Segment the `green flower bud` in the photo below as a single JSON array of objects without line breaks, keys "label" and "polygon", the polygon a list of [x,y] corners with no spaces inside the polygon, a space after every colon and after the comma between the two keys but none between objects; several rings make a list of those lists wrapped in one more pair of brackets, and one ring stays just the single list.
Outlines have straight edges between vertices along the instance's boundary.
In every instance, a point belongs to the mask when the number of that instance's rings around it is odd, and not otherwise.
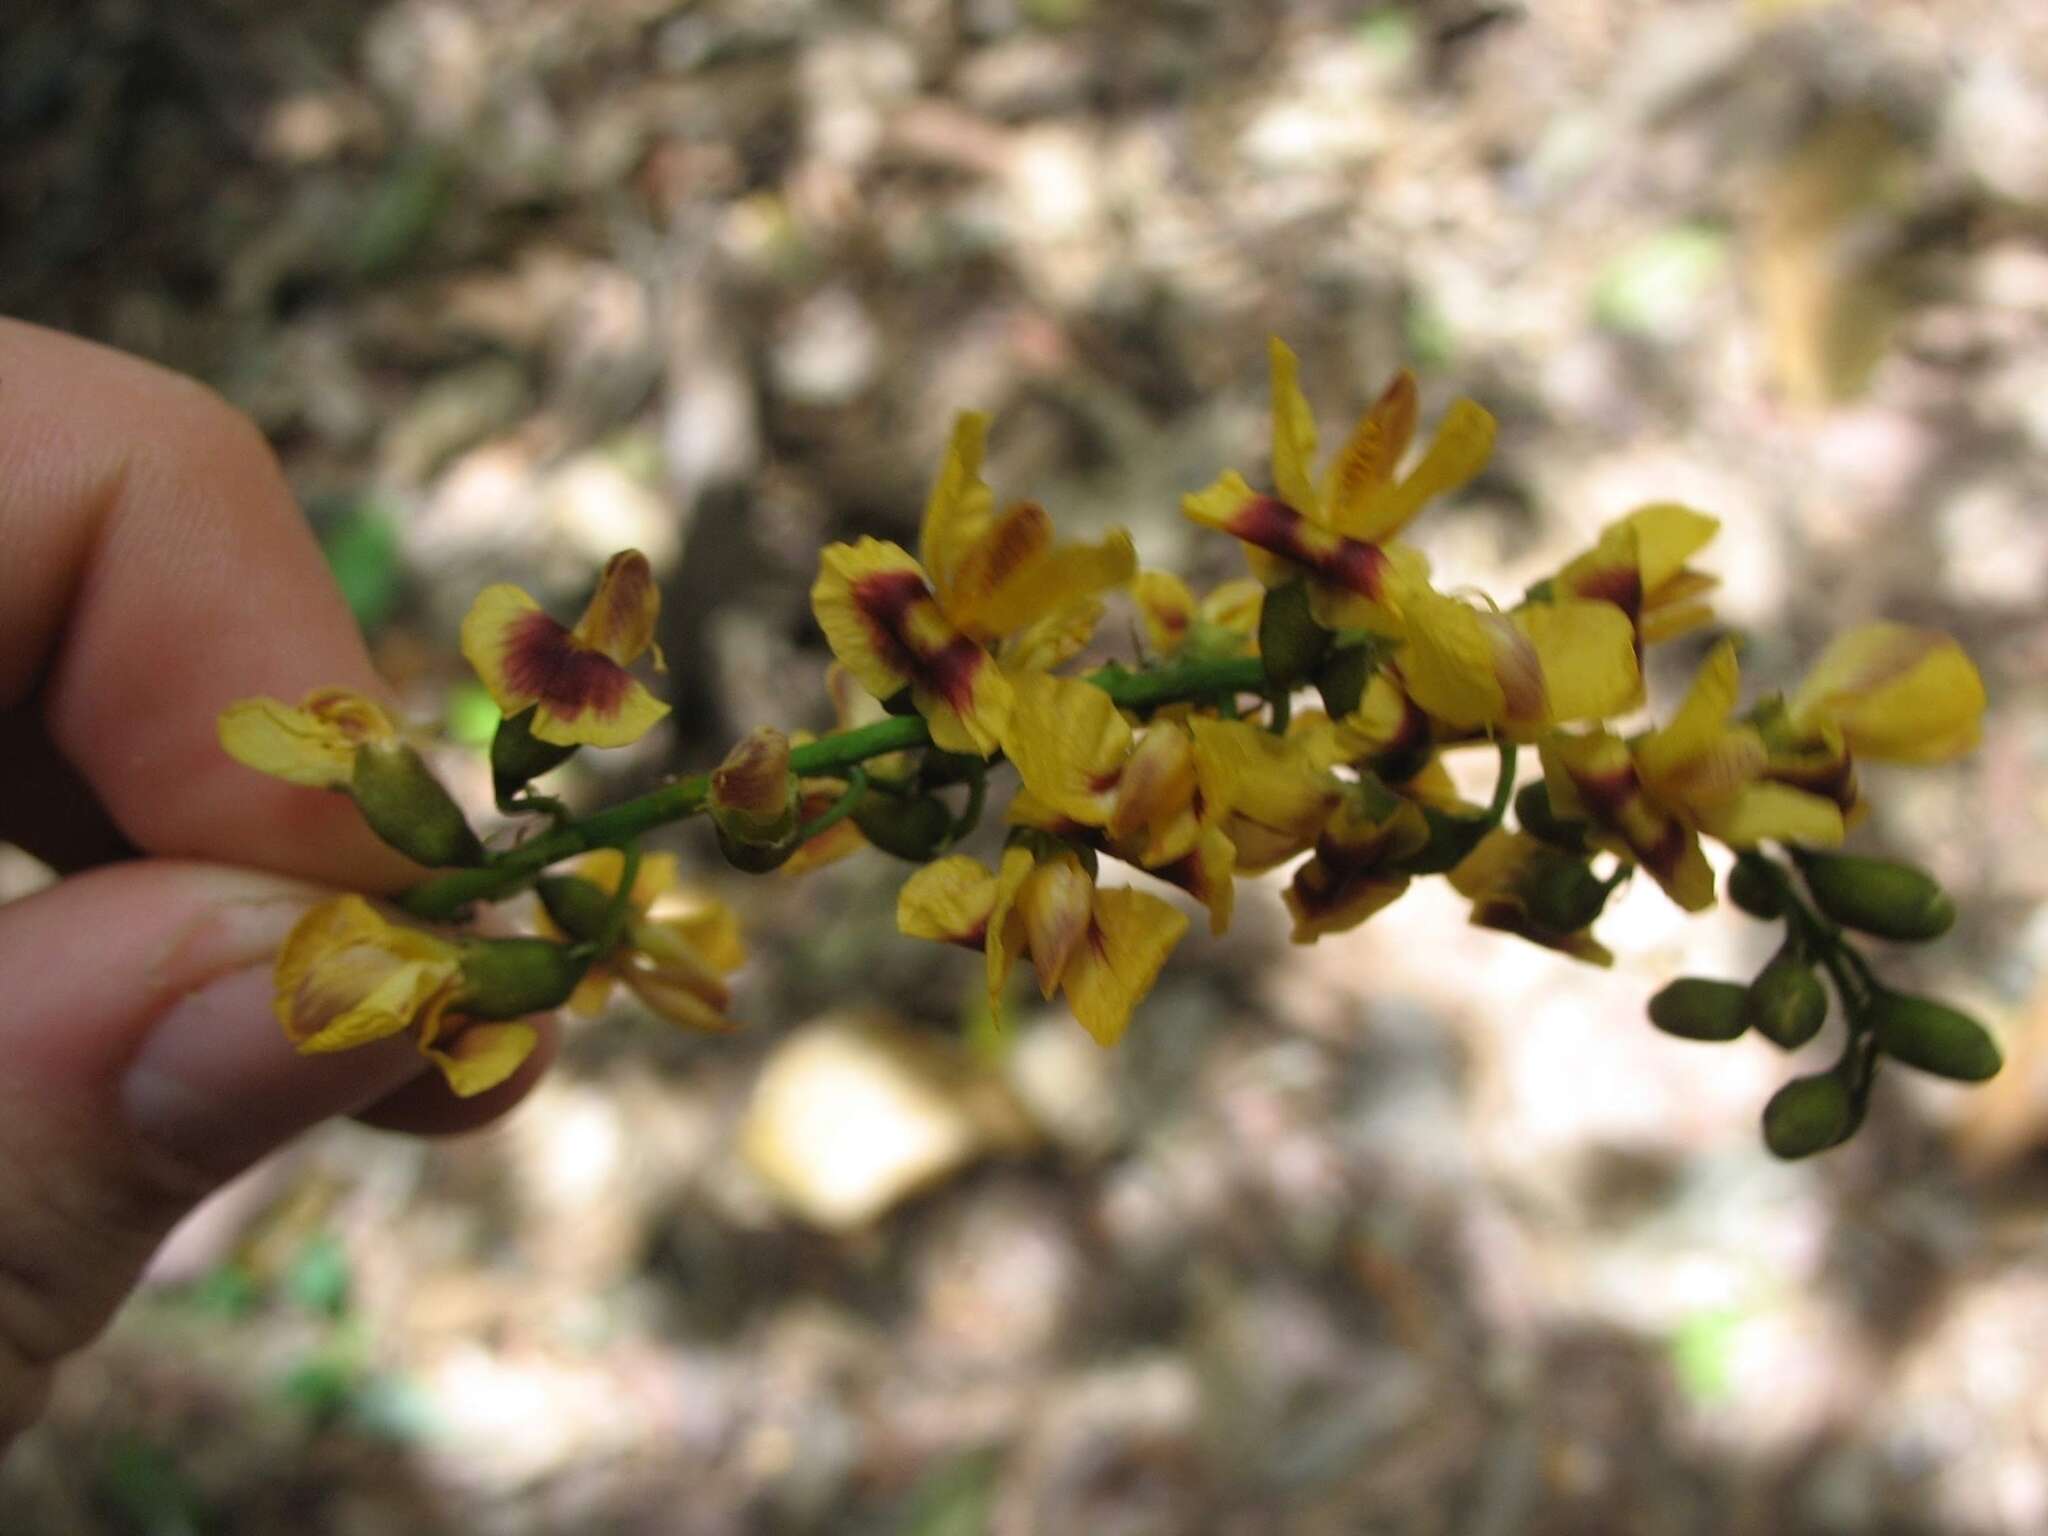
[{"label": "green flower bud", "polygon": [[1664,1032],[1683,1038],[1704,1041],[1724,1041],[1738,1038],[1747,1027],[1743,1007],[1747,988],[1735,983],[1686,976],[1669,983],[1650,1000],[1647,1012],[1652,1023]]},{"label": "green flower bud", "polygon": [[1827,1014],[1827,997],[1821,982],[1801,956],[1788,947],[1780,950],[1751,983],[1745,994],[1744,1016],[1749,1026],[1785,1050],[1795,1050],[1809,1042],[1819,1031]]},{"label": "green flower bud", "polygon": [[457,804],[412,748],[402,743],[368,743],[357,749],[348,790],[370,828],[384,841],[417,862],[431,868],[476,866],[484,863],[484,849]]},{"label": "green flower bud", "polygon": [[1539,779],[1525,785],[1515,794],[1514,809],[1518,825],[1532,836],[1567,853],[1583,855],[1588,845],[1588,826],[1583,820],[1559,817],[1552,806],[1545,783]]},{"label": "green flower bud", "polygon": [[1996,1075],[2003,1065],[2000,1049],[1986,1028],[1968,1015],[1932,999],[1892,992],[1881,992],[1869,1008],[1866,1019],[1884,1053],[1897,1060],[1930,1073],[1960,1081],[1981,1081]]},{"label": "green flower bud", "polygon": [[950,838],[954,815],[943,802],[928,796],[907,799],[880,792],[866,794],[851,816],[871,844],[900,858],[919,863],[928,862],[942,852]]},{"label": "green flower bud", "polygon": [[1316,671],[1315,682],[1330,718],[1340,720],[1358,709],[1367,686],[1378,669],[1379,659],[1373,647],[1365,645],[1350,645],[1328,652]]},{"label": "green flower bud", "polygon": [[735,867],[750,873],[763,873],[778,867],[793,855],[800,843],[798,814],[802,788],[790,768],[790,745],[784,733],[764,726],[743,737],[713,772],[707,806],[722,854]]},{"label": "green flower bud", "polygon": [[1910,865],[1861,856],[1807,853],[1800,856],[1800,870],[1819,908],[1830,917],[1848,927],[1893,940],[1924,941],[1939,937],[1953,925],[1957,911],[1951,898],[1930,875]]},{"label": "green flower bud", "polygon": [[462,987],[460,1012],[474,1019],[506,1019],[555,1008],[567,1001],[588,968],[588,960],[574,956],[565,945],[537,938],[469,940],[462,944]]},{"label": "green flower bud", "polygon": [[1783,911],[1783,894],[1779,885],[1769,875],[1746,860],[1737,862],[1727,881],[1726,892],[1729,898],[1741,911],[1761,920],[1772,920],[1781,916]]},{"label": "green flower bud", "polygon": [[1764,1141],[1769,1150],[1780,1159],[1794,1160],[1810,1156],[1843,1142],[1853,1131],[1858,1114],[1849,1087],[1834,1072],[1795,1078],[1782,1086],[1766,1104],[1762,1117]]},{"label": "green flower bud", "polygon": [[1277,687],[1291,689],[1307,681],[1330,646],[1331,635],[1313,619],[1306,582],[1296,580],[1268,591],[1262,604],[1259,628],[1260,656],[1268,680]]},{"label": "green flower bud", "polygon": [[544,742],[533,736],[530,727],[536,710],[535,706],[501,720],[493,739],[490,754],[494,791],[501,807],[534,779],[559,766],[575,753],[576,747]]}]

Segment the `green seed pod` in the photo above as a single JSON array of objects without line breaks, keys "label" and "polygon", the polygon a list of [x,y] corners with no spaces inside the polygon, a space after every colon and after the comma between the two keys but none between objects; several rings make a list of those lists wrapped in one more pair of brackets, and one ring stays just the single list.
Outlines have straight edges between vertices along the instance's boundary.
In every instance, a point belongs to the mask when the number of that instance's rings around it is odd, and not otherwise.
[{"label": "green seed pod", "polygon": [[1761,920],[1772,920],[1781,916],[1783,911],[1783,892],[1769,875],[1746,860],[1737,861],[1727,881],[1726,892],[1730,900],[1743,912]]},{"label": "green seed pod", "polygon": [[492,740],[490,759],[495,794],[501,807],[534,779],[560,765],[576,752],[576,747],[544,742],[533,736],[530,727],[536,708],[529,709],[502,719]]},{"label": "green seed pod", "polygon": [[484,862],[484,849],[458,806],[412,748],[401,743],[386,745],[371,744],[358,747],[348,791],[371,829],[389,845],[429,868],[478,866]]},{"label": "green seed pod", "polygon": [[1743,1006],[1747,989],[1737,983],[1686,976],[1667,984],[1648,1003],[1648,1015],[1655,1027],[1680,1038],[1707,1041],[1724,1041],[1738,1038],[1747,1027]]},{"label": "green seed pod", "polygon": [[1379,659],[1373,647],[1365,645],[1350,645],[1332,651],[1324,657],[1316,673],[1315,683],[1331,718],[1341,720],[1358,708],[1367,686],[1378,669]]},{"label": "green seed pod", "polygon": [[1589,828],[1583,820],[1559,817],[1552,806],[1546,784],[1540,779],[1526,784],[1515,794],[1514,809],[1518,825],[1532,836],[1567,853],[1582,854],[1587,850]]},{"label": "green seed pod", "polygon": [[1263,599],[1258,633],[1261,659],[1268,680],[1276,687],[1293,689],[1309,679],[1331,643],[1331,633],[1317,624],[1311,612],[1306,582],[1296,580],[1268,591]]},{"label": "green seed pod", "polygon": [[1981,1081],[1996,1075],[2002,1067],[2002,1054],[1986,1027],[1968,1015],[1932,999],[1884,991],[1873,1002],[1866,1017],[1881,1049],[1894,1059],[1927,1072],[1960,1081]]},{"label": "green seed pod", "polygon": [[1810,1156],[1841,1143],[1852,1133],[1858,1116],[1848,1087],[1834,1072],[1795,1078],[1782,1086],[1767,1103],[1762,1115],[1763,1135],[1767,1148],[1780,1159],[1794,1160]]},{"label": "green seed pod", "polygon": [[1957,910],[1951,898],[1930,875],[1914,867],[1890,861],[1857,856],[1808,853],[1800,856],[1800,870],[1818,906],[1830,917],[1848,927],[1897,941],[1926,941],[1940,936],[1954,924]]},{"label": "green seed pod", "polygon": [[900,858],[919,863],[928,862],[944,849],[951,835],[953,814],[945,804],[933,797],[901,798],[873,791],[864,797],[851,816],[871,844]]},{"label": "green seed pod", "polygon": [[1779,951],[1752,982],[1745,993],[1744,1016],[1749,1026],[1785,1050],[1795,1050],[1809,1042],[1819,1032],[1827,1013],[1826,991],[1810,966],[1789,945]]}]

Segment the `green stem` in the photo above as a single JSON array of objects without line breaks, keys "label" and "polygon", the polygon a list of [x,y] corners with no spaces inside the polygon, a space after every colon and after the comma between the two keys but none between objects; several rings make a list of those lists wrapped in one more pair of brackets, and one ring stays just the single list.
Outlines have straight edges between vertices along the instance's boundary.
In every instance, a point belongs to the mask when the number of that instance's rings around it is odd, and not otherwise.
[{"label": "green stem", "polygon": [[[398,904],[413,915],[428,920],[451,920],[479,900],[494,900],[520,889],[551,864],[602,847],[622,846],[659,826],[688,818],[703,809],[709,793],[709,775],[700,773],[669,783],[651,793],[562,824],[477,868],[454,871],[422,882],[397,897]],[[1259,691],[1264,685],[1263,667],[1257,657],[1185,662],[1141,674],[1116,665],[1089,675],[1087,680],[1106,691],[1119,707],[1141,713],[1167,703]],[[841,777],[867,759],[931,744],[928,726],[920,716],[900,716],[828,736],[792,751],[790,768],[801,777]]]},{"label": "green stem", "polygon": [[637,841],[621,845],[622,865],[618,883],[604,918],[598,941],[592,948],[593,955],[608,955],[618,947],[627,918],[632,909],[632,894],[643,855]]},{"label": "green stem", "polygon": [[1276,735],[1285,736],[1291,722],[1291,693],[1285,689],[1276,689],[1267,696],[1271,711],[1269,730]]},{"label": "green stem", "polygon": [[848,769],[846,790],[826,811],[800,828],[796,840],[798,846],[811,841],[850,815],[859,807],[870,786],[869,777],[862,768],[856,766]]},{"label": "green stem", "polygon": [[960,815],[955,819],[947,833],[946,846],[950,847],[972,833],[979,824],[986,803],[987,775],[985,771],[974,773],[968,782],[968,799]]},{"label": "green stem", "polygon": [[1500,827],[1513,796],[1515,788],[1518,747],[1514,741],[1503,738],[1497,742],[1499,762],[1497,779],[1492,799],[1487,809],[1486,824],[1489,829]]}]

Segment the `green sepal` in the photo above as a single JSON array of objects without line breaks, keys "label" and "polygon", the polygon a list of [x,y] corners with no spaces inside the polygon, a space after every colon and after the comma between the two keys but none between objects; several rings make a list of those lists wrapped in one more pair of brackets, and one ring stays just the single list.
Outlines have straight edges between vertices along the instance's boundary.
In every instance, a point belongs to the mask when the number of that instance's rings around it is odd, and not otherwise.
[{"label": "green sepal", "polygon": [[357,750],[348,791],[370,828],[384,841],[417,862],[430,868],[475,867],[485,862],[485,850],[457,804],[413,748],[402,743],[361,745]]},{"label": "green sepal", "polygon": [[490,753],[494,792],[501,808],[534,779],[559,766],[575,753],[576,747],[544,742],[533,736],[530,729],[536,706],[502,719],[493,738]]},{"label": "green sepal", "polygon": [[534,888],[550,918],[561,930],[576,940],[588,943],[601,938],[605,933],[614,904],[614,897],[592,881],[572,875],[548,875],[536,880]]},{"label": "green sepal", "polygon": [[468,940],[462,946],[462,984],[458,1009],[463,1016],[478,1019],[504,1019],[552,1009],[566,1002],[588,969],[589,957],[576,955],[567,945],[539,938]]},{"label": "green sepal", "polygon": [[1588,863],[1563,857],[1544,860],[1542,867],[1518,890],[1529,916],[1545,928],[1564,935],[1586,929],[1600,916],[1614,887],[1594,874]]},{"label": "green sepal", "polygon": [[1275,688],[1292,689],[1308,681],[1331,644],[1331,633],[1316,622],[1312,614],[1306,581],[1296,580],[1267,591],[1261,606],[1258,634],[1261,662],[1268,680]]},{"label": "green sepal", "polygon": [[871,793],[864,797],[851,816],[871,845],[900,858],[919,863],[928,862],[944,851],[951,841],[953,814],[943,802],[929,795],[904,798],[882,793]]},{"label": "green sepal", "polygon": [[1523,831],[1551,846],[1569,854],[1582,855],[1588,851],[1590,826],[1582,819],[1558,817],[1550,800],[1547,787],[1543,780],[1536,779],[1518,789],[1513,802],[1517,823]]},{"label": "green sepal", "polygon": [[1430,875],[1448,872],[1468,857],[1494,825],[1489,817],[1452,815],[1427,805],[1421,808],[1429,838],[1421,849],[1403,859],[1388,861],[1389,874]]}]

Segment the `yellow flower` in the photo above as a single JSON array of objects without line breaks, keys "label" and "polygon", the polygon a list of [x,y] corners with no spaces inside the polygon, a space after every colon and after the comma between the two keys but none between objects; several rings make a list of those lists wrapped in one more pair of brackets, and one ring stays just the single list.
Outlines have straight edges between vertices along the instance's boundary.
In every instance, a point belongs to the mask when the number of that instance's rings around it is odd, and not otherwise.
[{"label": "yellow flower", "polygon": [[[585,1017],[601,1012],[615,982],[623,984],[648,1010],[677,1025],[707,1031],[725,1031],[737,1027],[726,1016],[731,994],[725,977],[745,964],[746,954],[735,917],[722,901],[681,890],[675,856],[661,852],[643,856],[628,899],[629,911],[619,949],[594,961],[568,1004]],[[625,866],[622,853],[602,848],[569,864],[566,873],[591,885],[608,898],[616,893]]]},{"label": "yellow flower", "polygon": [[1525,605],[1505,614],[1483,609],[1424,587],[1409,594],[1405,638],[1394,660],[1407,694],[1428,714],[1460,731],[1498,727],[1524,740],[1558,723],[1603,718],[1629,710],[1640,697],[1641,685],[1630,619],[1608,602],[1571,599]]},{"label": "yellow flower", "polygon": [[1252,875],[1270,869],[1312,847],[1336,801],[1341,786],[1317,760],[1303,737],[1282,737],[1249,722],[1196,718],[1190,720],[1198,785],[1206,805],[1223,808],[1223,830],[1236,851],[1236,868]]},{"label": "yellow flower", "polygon": [[302,787],[344,791],[351,785],[359,752],[364,746],[394,748],[401,744],[397,726],[377,703],[351,690],[331,687],[311,690],[295,709],[273,698],[258,697],[236,701],[221,712],[217,728],[223,749],[244,765]]},{"label": "yellow flower", "polygon": [[1003,671],[1055,666],[1085,647],[1100,613],[1099,593],[1131,579],[1136,558],[1128,534],[1115,530],[1100,545],[1056,545],[1047,513],[1034,503],[1019,503],[998,514],[979,472],[987,424],[984,416],[966,413],[957,422],[948,455],[926,505],[918,560],[896,544],[869,538],[827,547],[811,594],[814,613],[837,660],[878,699],[907,688],[940,748],[989,756],[1002,744],[1010,709],[1010,681]]},{"label": "yellow flower", "polygon": [[1325,935],[1352,929],[1405,893],[1410,878],[1389,866],[1425,847],[1430,833],[1420,805],[1392,792],[1374,778],[1348,786],[1317,837],[1311,857],[1298,868],[1283,898],[1294,921],[1291,942],[1306,945]]},{"label": "yellow flower", "polygon": [[1601,967],[1611,965],[1613,955],[1590,935],[1590,917],[1581,923],[1573,909],[1585,893],[1597,893],[1588,904],[1595,916],[1606,895],[1582,863],[1522,832],[1494,828],[1447,877],[1455,889],[1472,901],[1471,924],[1506,932]]},{"label": "yellow flower", "polygon": [[1306,574],[1316,619],[1327,628],[1383,625],[1400,615],[1402,594],[1427,575],[1418,555],[1387,542],[1402,530],[1428,499],[1460,487],[1482,468],[1492,449],[1494,419],[1473,401],[1454,401],[1422,459],[1406,477],[1393,476],[1414,429],[1417,414],[1414,378],[1401,372],[1366,414],[1318,484],[1313,467],[1317,441],[1313,417],[1299,387],[1297,359],[1276,337],[1268,344],[1272,381],[1274,494],[1258,494],[1234,470],[1183,501],[1183,513],[1199,524],[1232,534],[1246,545],[1256,573],[1269,588]]},{"label": "yellow flower", "polygon": [[1978,743],[1986,697],[1982,680],[1970,658],[1953,638],[1939,631],[1878,622],[1849,631],[1832,642],[1787,703],[1790,722],[1800,732],[1814,737],[1831,728],[1839,731],[1851,751],[1866,758],[1914,763],[1945,762],[1966,754]]},{"label": "yellow flower", "polygon": [[533,708],[530,732],[537,740],[559,746],[621,747],[640,738],[669,711],[625,669],[652,648],[658,670],[663,664],[654,636],[661,596],[645,556],[629,550],[611,558],[596,590],[573,631],[560,625],[517,585],[496,584],[481,592],[461,625],[461,649],[497,705],[509,717]]},{"label": "yellow flower", "polygon": [[1717,579],[1688,567],[1686,562],[1717,534],[1718,520],[1679,503],[1649,503],[1606,525],[1593,548],[1569,562],[1548,584],[1556,597],[1588,599],[1610,603],[1625,612],[1643,644],[1666,641],[1710,621],[1713,613],[1704,596],[1717,585]]},{"label": "yellow flower", "polygon": [[1713,903],[1713,883],[1695,834],[1702,831],[1740,849],[1769,838],[1807,846],[1837,845],[1844,835],[1843,810],[1834,800],[1769,776],[1770,754],[1756,725],[1731,720],[1740,688],[1734,644],[1724,641],[1707,657],[1671,723],[1627,743],[1603,730],[1584,737],[1551,736],[1542,748],[1552,802],[1562,815],[1581,815],[1614,837],[1685,909],[1700,910]]},{"label": "yellow flower", "polygon": [[1265,587],[1253,578],[1221,583],[1198,602],[1180,578],[1166,571],[1140,570],[1133,581],[1132,592],[1151,650],[1163,659],[1172,659],[1186,651],[1197,656],[1224,656],[1254,653]]},{"label": "yellow flower", "polygon": [[1104,690],[1084,681],[1039,675],[1018,677],[1009,754],[1023,784],[1008,813],[1012,824],[1038,827],[1107,851],[1189,892],[1208,907],[1213,932],[1225,931],[1233,906],[1234,849],[1218,825],[1226,807],[1202,794],[1194,741],[1185,724],[1159,719],[1137,736]]},{"label": "yellow flower", "polygon": [[899,896],[898,923],[902,933],[986,950],[990,1006],[1000,1021],[1002,995],[1018,959],[1030,958],[1044,999],[1062,991],[1079,1022],[1102,1046],[1112,1045],[1124,1034],[1133,1008],[1151,989],[1169,953],[1187,929],[1188,919],[1160,898],[1129,889],[1100,890],[1075,855],[1063,851],[1041,861],[1029,847],[1006,849],[998,875],[968,856],[949,856],[926,866],[906,882]]},{"label": "yellow flower", "polygon": [[[489,941],[456,942],[387,921],[361,896],[345,895],[314,906],[294,927],[279,956],[275,976],[275,1011],[288,1040],[303,1054],[345,1050],[410,1031],[420,1050],[439,1068],[455,1093],[467,1098],[507,1079],[534,1049],[538,1036],[530,1026],[514,1022],[472,1022],[484,1000]],[[528,1012],[560,1002],[560,996],[534,995],[499,1004]]]}]

